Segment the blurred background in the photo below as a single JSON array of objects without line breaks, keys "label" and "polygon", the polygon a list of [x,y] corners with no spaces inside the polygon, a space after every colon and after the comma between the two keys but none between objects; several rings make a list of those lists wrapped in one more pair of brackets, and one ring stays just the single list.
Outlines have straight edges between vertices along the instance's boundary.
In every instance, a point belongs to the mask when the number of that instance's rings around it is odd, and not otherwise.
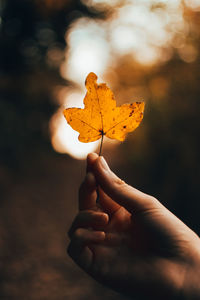
[{"label": "blurred background", "polygon": [[129,135],[124,143],[106,140],[103,147],[103,154],[113,169],[121,178],[137,188],[156,197],[194,230],[200,235],[199,149],[200,75],[200,0],[136,0],[0,0],[0,175],[1,200],[0,205],[0,279],[0,299],[73,299],[77,300],[92,299],[128,299],[98,284],[82,272],[66,255],[67,231],[77,211],[77,195],[78,187],[85,174],[85,158],[88,152],[98,151],[99,142],[84,144],[77,141],[77,134],[68,126],[62,114],[64,108],[74,106],[83,107],[83,99],[86,91],[84,85],[85,78],[90,71],[95,72],[99,78],[99,82],[106,82],[113,91],[118,104],[144,100],[146,104],[144,119],[138,129]]}]

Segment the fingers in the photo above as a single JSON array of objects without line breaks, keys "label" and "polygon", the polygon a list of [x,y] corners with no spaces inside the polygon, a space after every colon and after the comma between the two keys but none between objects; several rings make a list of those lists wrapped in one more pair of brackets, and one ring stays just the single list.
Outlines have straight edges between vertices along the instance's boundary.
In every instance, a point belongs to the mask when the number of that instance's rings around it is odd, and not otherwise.
[{"label": "fingers", "polygon": [[81,185],[79,191],[79,208],[80,210],[91,209],[95,208],[96,204],[97,193],[96,192],[96,180],[94,176],[91,172],[88,172],[86,175],[85,179]]},{"label": "fingers", "polygon": [[85,246],[86,245],[94,243],[96,243],[104,241],[105,237],[105,232],[101,231],[95,231],[83,228],[78,228],[74,233],[71,240],[72,243],[76,244],[76,247],[80,248]]},{"label": "fingers", "polygon": [[82,268],[85,270],[88,270],[91,264],[93,259],[93,255],[91,250],[87,247],[86,246],[82,248],[77,247],[77,246],[75,243],[71,242],[68,247],[67,252],[70,257]]},{"label": "fingers", "polygon": [[73,235],[77,228],[92,228],[95,230],[102,230],[108,224],[109,218],[107,214],[102,212],[98,212],[90,210],[86,211],[81,211],[77,216],[72,224],[68,234],[71,239]]},{"label": "fingers", "polygon": [[80,228],[75,231],[73,235],[67,251],[70,257],[81,267],[86,270],[88,270],[92,262],[93,258],[93,254],[91,250],[89,249],[88,245],[93,244],[97,244],[103,242],[105,238],[105,233],[100,231],[91,231],[86,229]]},{"label": "fingers", "polygon": [[[108,224],[109,218],[107,214],[100,212],[89,210],[80,212],[75,219],[69,231],[69,236],[71,240],[67,251],[71,258],[81,267],[85,270],[88,271],[92,263],[93,259],[93,254],[90,248],[94,245],[103,242],[105,239],[105,232],[101,230]],[[89,226],[91,230],[87,228]]]},{"label": "fingers", "polygon": [[[111,215],[117,210],[120,208],[120,205],[118,204],[114,201],[107,195],[106,194],[102,189],[98,187],[99,193],[99,198],[100,204],[103,210]],[[89,173],[93,172],[93,165],[98,157],[99,157],[96,153],[92,153],[88,155],[87,160],[87,171],[91,172]],[[96,180],[94,176],[95,184],[97,186]],[[96,202],[96,199],[95,200]]]},{"label": "fingers", "polygon": [[161,203],[153,197],[146,194],[130,186],[123,181],[114,174],[110,169],[103,157],[98,157],[96,154],[92,153],[88,155],[88,161],[91,167],[97,181],[103,191],[112,199],[120,205],[124,207],[131,213],[161,207]]},{"label": "fingers", "polygon": [[87,157],[87,167],[86,171],[88,172],[92,172],[92,167],[94,163],[99,156],[95,153],[90,153]]},{"label": "fingers", "polygon": [[[97,189],[98,183],[97,185],[95,177],[92,171],[92,167],[96,160],[99,156],[95,153],[92,153],[94,154],[88,156],[87,161],[87,173],[85,178],[79,190],[79,209],[82,210],[93,209],[97,209],[96,205],[97,195]],[[107,196],[103,190],[99,188],[99,191],[100,199],[99,199],[101,207],[104,208],[102,209],[110,214],[111,214],[117,210],[120,206],[115,202],[108,196]]]},{"label": "fingers", "polygon": [[116,212],[121,206],[110,198],[100,187],[99,189],[99,193],[100,197],[99,198],[100,204],[102,209],[111,216],[112,216],[112,214]]}]

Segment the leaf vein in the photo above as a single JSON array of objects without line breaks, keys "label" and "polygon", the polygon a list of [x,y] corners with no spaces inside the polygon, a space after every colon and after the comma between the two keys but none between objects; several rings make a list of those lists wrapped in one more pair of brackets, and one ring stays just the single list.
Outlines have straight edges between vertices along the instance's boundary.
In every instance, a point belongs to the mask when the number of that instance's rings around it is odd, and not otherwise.
[{"label": "leaf vein", "polygon": [[126,122],[124,121],[128,120],[129,117],[128,117],[123,120],[119,122],[114,125],[109,129],[108,130],[105,134],[106,134],[111,130],[121,123]]},{"label": "leaf vein", "polygon": [[97,97],[99,108],[101,118],[102,130],[103,132],[103,118],[100,104],[99,97],[97,90],[98,89],[95,89]]},{"label": "leaf vein", "polygon": [[98,132],[100,131],[98,130],[86,122],[78,118],[74,117],[74,119],[76,119],[85,124],[94,130]]}]

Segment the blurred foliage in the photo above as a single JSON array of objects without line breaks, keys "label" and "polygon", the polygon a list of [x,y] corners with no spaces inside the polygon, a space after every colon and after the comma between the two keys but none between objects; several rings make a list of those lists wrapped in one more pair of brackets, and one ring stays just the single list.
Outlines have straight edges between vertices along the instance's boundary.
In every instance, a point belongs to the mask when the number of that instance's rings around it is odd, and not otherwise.
[{"label": "blurred foliage", "polygon": [[198,187],[198,183],[200,176],[200,169],[198,160],[200,145],[199,137],[200,127],[199,117],[200,107],[200,87],[199,83],[200,75],[200,13],[185,9],[185,17],[189,20],[190,26],[188,34],[186,38],[188,43],[194,46],[198,54],[195,61],[189,63],[180,58],[179,49],[173,49],[173,56],[167,63],[152,67],[141,67],[135,62],[130,60],[129,57],[125,57],[117,64],[115,72],[120,75],[115,79],[115,95],[119,94],[119,99],[130,99],[131,94],[136,96],[137,100],[143,99],[147,100],[146,111],[143,122],[138,131],[121,146],[121,151],[126,160],[124,167],[125,171],[124,178],[128,177],[129,182],[146,192],[154,195],[200,235],[199,222],[199,212],[200,206],[199,201],[200,195]]},{"label": "blurred foliage", "polygon": [[[146,110],[143,122],[140,126],[139,130],[126,141],[121,147],[121,151],[126,160],[123,164],[126,164],[124,176],[129,176],[128,181],[144,191],[157,197],[166,205],[177,214],[189,225],[199,233],[199,196],[198,184],[200,173],[198,160],[200,143],[198,138],[200,129],[199,116],[200,105],[199,101],[200,89],[199,82],[200,74],[200,70],[197,62],[189,64],[183,62],[176,56],[165,65],[159,68],[137,71],[134,64],[128,66],[129,82],[132,82],[140,96],[141,86],[145,86],[145,92],[147,101]],[[125,76],[120,65],[116,72],[122,75],[123,81]],[[118,90],[120,84],[125,85],[117,81],[116,85]],[[132,83],[129,86],[132,91]]]},{"label": "blurred foliage", "polygon": [[48,123],[50,118],[58,105],[53,98],[53,90],[58,85],[64,85],[68,83],[60,77],[59,71],[59,67],[64,58],[64,51],[66,46],[64,38],[67,26],[75,19],[84,15],[93,16],[80,1],[53,1],[1,0],[0,5],[0,14],[1,18],[0,29],[0,98],[0,123],[1,133],[0,146],[1,152],[0,159],[0,163],[12,168],[19,167],[27,151],[44,151],[51,150],[48,128]]}]

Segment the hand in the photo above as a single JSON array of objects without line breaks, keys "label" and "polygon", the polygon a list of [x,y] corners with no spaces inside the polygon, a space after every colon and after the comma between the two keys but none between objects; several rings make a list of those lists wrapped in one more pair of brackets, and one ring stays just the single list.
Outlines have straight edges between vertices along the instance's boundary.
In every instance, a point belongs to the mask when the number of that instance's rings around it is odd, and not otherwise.
[{"label": "hand", "polygon": [[[69,232],[71,240],[68,250],[69,254],[75,262],[96,280],[124,294],[131,296],[147,296],[147,299],[179,299],[200,299],[200,242],[199,237],[158,201],[153,197],[143,193],[128,185],[114,174],[109,168],[104,159],[93,153],[88,155],[88,172],[79,192],[79,203],[80,211],[73,223]],[[97,195],[97,188],[99,193],[99,204],[96,203]]]}]

